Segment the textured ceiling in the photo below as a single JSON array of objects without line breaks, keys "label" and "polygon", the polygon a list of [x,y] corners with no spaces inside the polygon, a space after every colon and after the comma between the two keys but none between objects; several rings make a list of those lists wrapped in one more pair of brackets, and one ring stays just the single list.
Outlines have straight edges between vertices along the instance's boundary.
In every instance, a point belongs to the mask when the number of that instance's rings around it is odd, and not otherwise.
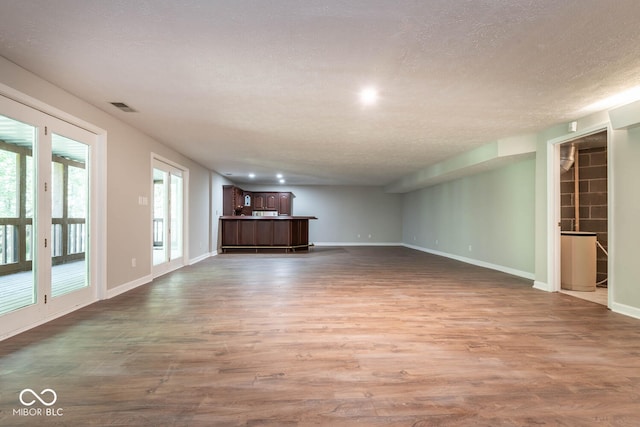
[{"label": "textured ceiling", "polygon": [[[531,132],[586,115],[584,107],[621,90],[640,85],[640,2],[633,0],[431,0],[427,1],[369,0],[287,1],[135,0],[0,0],[0,55],[93,104],[212,169],[241,183],[249,172],[255,172],[261,182],[272,183],[275,172],[283,172],[289,184],[322,184],[387,185],[430,165],[499,138]],[[358,92],[364,85],[375,85],[381,94],[377,105],[363,108],[358,101]],[[125,114],[111,105],[112,100],[127,103],[138,112]]]}]

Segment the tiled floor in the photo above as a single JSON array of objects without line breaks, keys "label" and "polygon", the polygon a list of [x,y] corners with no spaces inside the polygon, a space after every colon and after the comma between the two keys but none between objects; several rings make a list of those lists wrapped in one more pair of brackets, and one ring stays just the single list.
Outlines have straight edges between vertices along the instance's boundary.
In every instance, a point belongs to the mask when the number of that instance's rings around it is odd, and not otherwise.
[{"label": "tiled floor", "polygon": [[608,305],[608,288],[597,287],[595,291],[592,292],[580,291],[561,290],[561,292],[578,298],[586,300],[606,306]]}]

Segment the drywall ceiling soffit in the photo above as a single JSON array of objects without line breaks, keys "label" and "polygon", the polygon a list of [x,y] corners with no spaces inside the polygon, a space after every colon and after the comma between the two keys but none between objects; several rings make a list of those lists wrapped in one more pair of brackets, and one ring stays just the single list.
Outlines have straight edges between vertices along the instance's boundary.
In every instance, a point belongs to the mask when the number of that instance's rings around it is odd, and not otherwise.
[{"label": "drywall ceiling soffit", "polygon": [[640,101],[638,101],[613,109],[608,112],[613,130],[623,129],[628,129],[636,127],[640,124]]},{"label": "drywall ceiling soffit", "polygon": [[[0,55],[100,108],[238,183],[245,182],[248,172],[257,173],[256,184],[274,184],[277,171],[284,174],[289,184],[389,185],[419,171],[501,138],[536,131],[586,115],[582,108],[616,92],[640,84],[640,5],[637,1],[567,0],[428,1],[332,0],[320,2],[171,0],[139,1],[63,0],[3,0],[0,4]],[[365,108],[358,103],[358,89],[371,84],[378,86],[380,98],[376,106]],[[109,102],[124,102],[138,112],[125,114]]]},{"label": "drywall ceiling soffit", "polygon": [[535,158],[537,140],[534,134],[508,138],[487,144],[427,167],[403,178],[385,187],[385,191],[391,193],[405,193],[429,187],[440,183],[457,179],[467,176],[492,170],[527,159]]}]

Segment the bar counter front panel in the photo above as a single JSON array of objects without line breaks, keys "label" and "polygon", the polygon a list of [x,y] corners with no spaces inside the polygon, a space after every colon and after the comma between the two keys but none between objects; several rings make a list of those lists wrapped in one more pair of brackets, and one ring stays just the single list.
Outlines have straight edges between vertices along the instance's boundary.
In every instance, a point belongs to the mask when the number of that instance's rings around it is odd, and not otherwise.
[{"label": "bar counter front panel", "polygon": [[220,216],[221,228],[221,248],[223,252],[230,249],[264,249],[307,250],[310,245],[308,236],[309,228],[309,220],[318,218],[311,216]]}]

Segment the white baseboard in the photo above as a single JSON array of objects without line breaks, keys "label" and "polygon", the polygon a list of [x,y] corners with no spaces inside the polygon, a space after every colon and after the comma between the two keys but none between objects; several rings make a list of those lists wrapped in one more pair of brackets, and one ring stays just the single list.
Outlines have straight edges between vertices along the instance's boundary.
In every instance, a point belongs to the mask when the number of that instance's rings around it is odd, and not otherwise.
[{"label": "white baseboard", "polygon": [[312,244],[315,246],[337,247],[342,246],[403,246],[403,244],[401,243],[375,242],[377,243],[367,242],[316,242]]},{"label": "white baseboard", "polygon": [[534,283],[533,288],[544,291],[549,292],[553,292],[553,290],[551,288],[548,283],[538,281],[534,281]]},{"label": "white baseboard", "polygon": [[448,253],[434,250],[414,245],[403,244],[403,246],[420,251],[457,260],[463,262],[481,267],[499,271],[516,276],[531,280],[535,279],[534,273],[523,271],[500,265],[490,263],[483,261]]},{"label": "white baseboard", "polygon": [[114,288],[108,289],[106,293],[106,299],[109,299],[131,290],[143,285],[149,283],[153,280],[153,275],[147,275],[135,280],[118,286]]},{"label": "white baseboard", "polygon": [[611,310],[614,312],[631,317],[635,318],[640,319],[640,308],[638,308],[619,303],[613,302],[610,305]]},{"label": "white baseboard", "polygon": [[0,336],[0,341],[2,341],[16,335],[47,323],[90,305],[98,301],[99,300],[95,299],[86,303],[77,305],[55,313],[51,314],[45,318],[18,329],[12,330]]},{"label": "white baseboard", "polygon": [[188,265],[192,265],[202,261],[209,258],[210,257],[215,256],[217,255],[217,251],[213,251],[215,252],[211,252],[203,254],[195,258],[189,260],[189,261]]},{"label": "white baseboard", "polygon": [[[133,289],[143,285],[151,282],[154,278],[152,274],[142,277],[133,281],[123,284],[111,289],[108,289],[106,293],[106,299],[109,299]],[[199,262],[209,258],[209,257],[217,255],[217,250],[213,252],[204,254],[200,256],[193,259],[189,260],[189,266]],[[163,275],[181,268],[184,266],[178,266],[165,271],[160,275]]]}]

